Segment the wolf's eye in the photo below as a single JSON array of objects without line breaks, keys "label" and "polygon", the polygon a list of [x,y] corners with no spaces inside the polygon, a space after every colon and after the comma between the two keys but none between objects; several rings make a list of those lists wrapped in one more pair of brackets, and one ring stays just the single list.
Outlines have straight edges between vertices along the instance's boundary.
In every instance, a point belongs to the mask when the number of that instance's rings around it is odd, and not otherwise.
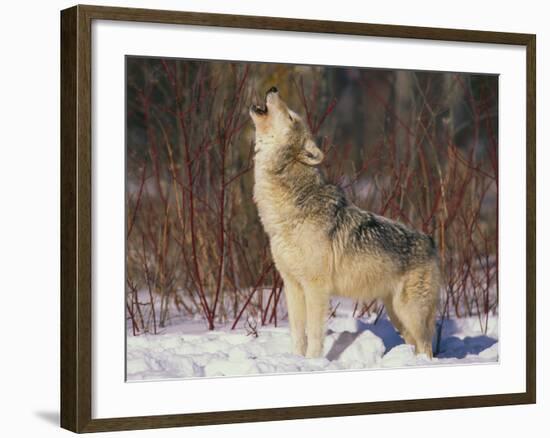
[{"label": "wolf's eye", "polygon": [[292,123],[293,121],[293,119],[291,115],[289,113],[289,118]]}]

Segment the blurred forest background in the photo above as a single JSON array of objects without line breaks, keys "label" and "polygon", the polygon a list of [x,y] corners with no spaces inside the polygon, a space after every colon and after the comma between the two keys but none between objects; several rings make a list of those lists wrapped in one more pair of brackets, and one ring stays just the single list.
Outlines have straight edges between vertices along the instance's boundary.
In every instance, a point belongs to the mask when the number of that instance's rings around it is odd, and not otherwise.
[{"label": "blurred forest background", "polygon": [[[322,166],[328,179],[342,186],[350,199],[360,207],[397,220],[432,235],[438,246],[445,278],[438,318],[442,319],[477,315],[482,330],[486,330],[488,315],[498,313],[497,260],[498,126],[498,79],[495,75],[185,60],[127,57],[127,137],[126,202],[127,236],[126,315],[130,334],[157,333],[176,316],[204,322],[205,329],[245,327],[253,331],[257,325],[276,325],[286,318],[283,284],[271,260],[268,242],[252,200],[254,129],[247,110],[253,102],[262,102],[265,90],[276,84],[284,100],[303,117],[327,157]],[[355,303],[354,316],[383,313],[383,306],[377,302]]]}]

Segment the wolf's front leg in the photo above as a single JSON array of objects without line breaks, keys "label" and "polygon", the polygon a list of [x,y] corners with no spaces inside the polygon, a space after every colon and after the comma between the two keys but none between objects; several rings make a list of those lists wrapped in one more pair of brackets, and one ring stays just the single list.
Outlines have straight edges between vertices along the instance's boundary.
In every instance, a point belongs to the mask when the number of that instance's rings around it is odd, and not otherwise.
[{"label": "wolf's front leg", "polygon": [[305,293],[306,303],[307,325],[306,329],[307,337],[307,344],[306,357],[311,358],[321,357],[323,353],[324,340],[325,336],[325,323],[329,302],[329,294],[324,285],[319,285],[306,288]]},{"label": "wolf's front leg", "polygon": [[292,342],[292,348],[293,354],[305,356],[306,350],[306,335],[305,331],[306,321],[306,309],[304,292],[301,286],[296,282],[286,276],[283,276],[286,301],[287,305],[289,322]]}]

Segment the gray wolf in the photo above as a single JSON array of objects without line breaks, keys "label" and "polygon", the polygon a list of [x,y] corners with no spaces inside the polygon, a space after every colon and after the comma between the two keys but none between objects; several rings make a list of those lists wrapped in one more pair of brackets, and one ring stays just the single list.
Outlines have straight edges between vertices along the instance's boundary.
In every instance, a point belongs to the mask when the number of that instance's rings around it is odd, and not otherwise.
[{"label": "gray wolf", "polygon": [[327,182],[318,168],[324,157],[300,116],[290,109],[281,98],[276,88],[272,87],[267,93],[263,105],[252,105],[249,112],[255,126],[254,197],[262,224],[268,236],[275,265],[283,280],[288,311],[293,353],[310,357],[322,356],[330,295],[349,297],[360,300],[382,299],[391,321],[407,343],[414,346],[416,352],[432,357],[432,344],[439,293],[440,275],[437,251],[431,238],[396,221],[362,210],[350,202],[339,187]]}]

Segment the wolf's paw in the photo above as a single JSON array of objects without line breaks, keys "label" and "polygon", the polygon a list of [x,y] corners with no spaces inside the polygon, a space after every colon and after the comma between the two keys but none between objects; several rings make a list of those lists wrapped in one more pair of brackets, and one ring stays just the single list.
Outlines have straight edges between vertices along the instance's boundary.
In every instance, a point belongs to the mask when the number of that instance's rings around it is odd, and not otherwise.
[{"label": "wolf's paw", "polygon": [[322,357],[323,350],[322,345],[312,346],[308,345],[308,347],[305,356],[307,358],[318,358]]},{"label": "wolf's paw", "polygon": [[293,342],[292,351],[292,352],[294,355],[305,356],[306,354],[306,343],[305,341],[301,342],[295,342],[297,341]]}]

